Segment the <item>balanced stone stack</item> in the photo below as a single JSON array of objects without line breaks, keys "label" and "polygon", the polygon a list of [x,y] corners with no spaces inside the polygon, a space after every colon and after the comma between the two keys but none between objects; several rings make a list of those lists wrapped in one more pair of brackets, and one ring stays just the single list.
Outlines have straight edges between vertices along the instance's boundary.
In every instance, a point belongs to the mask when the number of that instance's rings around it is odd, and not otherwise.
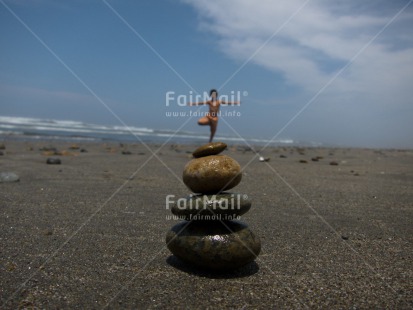
[{"label": "balanced stone stack", "polygon": [[181,260],[197,267],[219,270],[227,270],[239,268],[254,260],[259,254],[261,247],[260,241],[245,224],[237,220],[240,216],[248,212],[251,206],[251,202],[245,194],[226,192],[239,184],[242,177],[241,167],[234,159],[225,155],[218,155],[226,148],[226,144],[218,142],[205,144],[193,152],[194,158],[185,166],[183,174],[183,181],[190,190],[195,193],[186,198],[180,198],[173,205],[171,209],[173,214],[184,220],[171,228],[166,237],[166,242],[170,251]]}]

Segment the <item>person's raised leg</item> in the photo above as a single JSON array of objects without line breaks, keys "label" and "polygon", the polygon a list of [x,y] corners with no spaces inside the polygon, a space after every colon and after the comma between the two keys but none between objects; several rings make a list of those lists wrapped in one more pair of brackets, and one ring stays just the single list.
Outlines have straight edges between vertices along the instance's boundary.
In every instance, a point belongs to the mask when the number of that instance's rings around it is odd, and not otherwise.
[{"label": "person's raised leg", "polygon": [[198,121],[198,125],[203,125],[201,126],[208,125],[209,125],[210,122],[208,118],[206,117],[201,117]]}]

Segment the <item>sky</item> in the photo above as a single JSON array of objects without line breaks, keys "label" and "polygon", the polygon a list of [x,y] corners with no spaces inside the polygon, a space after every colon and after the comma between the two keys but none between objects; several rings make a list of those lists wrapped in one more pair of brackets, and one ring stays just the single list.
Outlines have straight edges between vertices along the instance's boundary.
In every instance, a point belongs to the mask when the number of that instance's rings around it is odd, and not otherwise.
[{"label": "sky", "polygon": [[[0,0],[0,115],[83,121],[91,123],[199,132],[208,136],[208,128],[197,126],[197,119],[207,108],[186,107],[182,104],[200,98],[215,87],[223,99],[240,99],[240,106],[223,106],[217,133],[248,138],[284,139],[356,147],[413,148],[413,11],[413,0],[260,0],[122,0]],[[168,112],[186,112],[188,115],[168,116]]]}]

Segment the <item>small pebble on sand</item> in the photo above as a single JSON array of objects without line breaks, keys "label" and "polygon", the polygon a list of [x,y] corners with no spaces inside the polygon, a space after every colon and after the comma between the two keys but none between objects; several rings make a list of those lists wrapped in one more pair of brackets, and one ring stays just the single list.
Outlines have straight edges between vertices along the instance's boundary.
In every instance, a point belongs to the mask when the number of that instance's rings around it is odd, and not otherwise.
[{"label": "small pebble on sand", "polygon": [[48,158],[46,162],[47,164],[54,165],[59,165],[61,164],[61,160],[58,158]]},{"label": "small pebble on sand", "polygon": [[18,182],[19,180],[19,176],[16,174],[12,172],[0,172],[0,183]]}]

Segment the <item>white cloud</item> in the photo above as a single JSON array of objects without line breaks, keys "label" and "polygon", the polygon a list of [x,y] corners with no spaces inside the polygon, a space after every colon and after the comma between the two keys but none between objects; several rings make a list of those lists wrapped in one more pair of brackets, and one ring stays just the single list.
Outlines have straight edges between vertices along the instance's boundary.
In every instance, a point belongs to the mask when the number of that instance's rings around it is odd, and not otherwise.
[{"label": "white cloud", "polygon": [[[336,118],[348,118],[348,123],[352,125],[352,118],[360,123],[354,125],[361,129],[366,124],[373,124],[378,129],[386,115],[392,115],[395,127],[403,126],[408,131],[413,132],[413,125],[406,124],[406,113],[413,115],[411,106],[413,91],[411,84],[413,77],[413,42],[410,34],[413,23],[413,15],[410,7],[401,14],[370,44],[366,47],[368,43],[397,13],[409,1],[354,0],[338,1],[316,0],[311,1],[297,0],[263,0],[259,1],[243,0],[182,0],[194,7],[200,16],[200,29],[216,36],[220,51],[233,59],[242,63],[256,53],[250,62],[282,75],[286,84],[295,86],[298,93],[309,99],[321,89],[347,64],[346,69],[324,90],[311,109],[319,115],[320,119],[329,119],[329,123]],[[387,126],[382,133],[376,130],[377,135],[384,133],[389,136],[391,128]],[[402,123],[398,123],[396,115],[398,111],[404,111],[400,118]],[[271,35],[275,36],[257,52]],[[355,117],[358,113],[364,117]],[[406,134],[405,141],[410,141]]]},{"label": "white cloud", "polygon": [[[272,35],[277,32],[273,39],[261,49],[251,61],[268,69],[283,73],[287,82],[296,84],[305,90],[314,92],[323,85],[344,65],[365,46],[368,41],[379,31],[402,6],[401,3],[390,10],[367,14],[364,9],[355,10],[358,1],[350,1],[331,4],[331,1],[309,1],[287,24],[283,25],[306,1],[300,0],[276,1],[270,0],[254,1],[246,0],[184,0],[197,10],[201,18],[200,22],[201,28],[217,35],[221,51],[236,60],[247,60]],[[413,77],[413,70],[405,70],[413,61],[413,47],[396,50],[390,45],[383,45],[387,35],[386,31],[361,54],[335,84],[336,90],[345,89],[346,91],[359,90],[361,86],[368,90],[378,85],[391,87],[393,91],[406,86],[405,79]],[[404,32],[400,31],[398,40],[403,40]],[[398,27],[397,20],[389,27]],[[375,91],[385,91],[381,88]]]}]

